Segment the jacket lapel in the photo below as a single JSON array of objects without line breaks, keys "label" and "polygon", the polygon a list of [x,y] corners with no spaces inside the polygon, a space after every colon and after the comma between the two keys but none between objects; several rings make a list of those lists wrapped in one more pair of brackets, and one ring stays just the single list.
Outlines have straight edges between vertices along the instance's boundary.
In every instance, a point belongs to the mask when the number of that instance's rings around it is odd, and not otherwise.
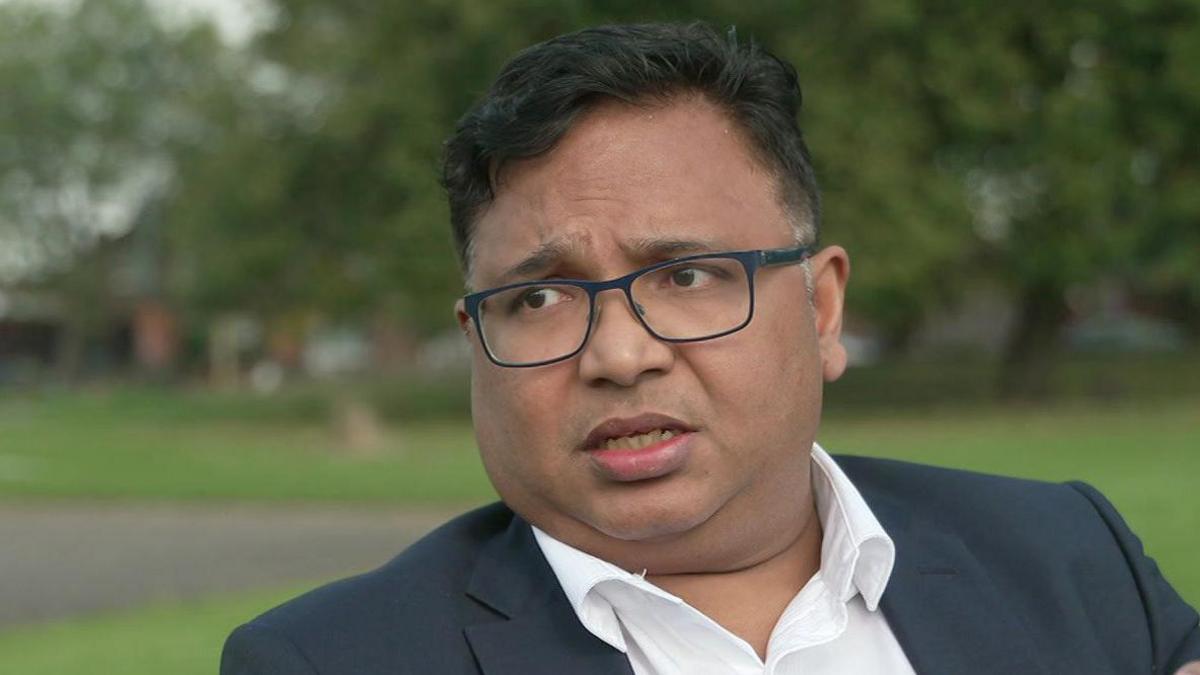
[{"label": "jacket lapel", "polygon": [[956,535],[939,529],[935,524],[910,519],[902,505],[872,499],[863,493],[896,546],[896,563],[881,602],[881,606],[892,630],[917,673],[928,675],[971,673],[975,675],[1023,673],[1031,674],[1051,672],[1038,659],[1039,651],[1018,617],[992,583],[980,563]]},{"label": "jacket lapel", "polygon": [[[1047,674],[1054,672],[1039,660],[1039,650],[1006,599],[997,591],[980,562],[956,535],[931,522],[912,518],[904,504],[872,492],[869,486],[855,483],[896,545],[896,563],[880,604],[891,628],[916,672],[922,675],[955,675],[968,672],[974,675]],[[465,634],[483,675],[525,675],[570,673],[581,675],[633,674],[627,657],[590,633],[580,623],[525,522],[515,515],[507,530],[485,546],[466,593],[495,612],[498,618],[465,627]]]},{"label": "jacket lapel", "polygon": [[626,656],[594,636],[582,626],[535,541],[530,527],[516,515],[507,530],[488,544],[481,556],[466,593],[500,615],[496,620],[465,627],[466,638],[484,675],[525,675],[569,673],[583,675],[633,674]]}]

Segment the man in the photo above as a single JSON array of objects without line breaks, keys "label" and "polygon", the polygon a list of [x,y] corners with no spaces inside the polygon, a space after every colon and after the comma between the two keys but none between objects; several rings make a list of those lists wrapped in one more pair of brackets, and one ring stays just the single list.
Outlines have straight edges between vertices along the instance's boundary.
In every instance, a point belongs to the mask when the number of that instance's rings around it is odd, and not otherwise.
[{"label": "man", "polygon": [[227,643],[221,671],[238,673],[1171,673],[1200,654],[1198,615],[1172,591],[1108,502],[1088,486],[1043,484],[860,458],[833,459],[815,444],[824,382],[838,378],[847,363],[839,338],[849,263],[844,249],[815,246],[820,207],[809,158],[795,120],[800,97],[793,69],[770,55],[694,24],[597,28],[557,38],[518,54],[447,144],[445,180],[468,293],[455,310],[473,349],[471,408],[482,460],[503,502],[466,515],[430,534],[380,570],[314,591],[238,628]]}]

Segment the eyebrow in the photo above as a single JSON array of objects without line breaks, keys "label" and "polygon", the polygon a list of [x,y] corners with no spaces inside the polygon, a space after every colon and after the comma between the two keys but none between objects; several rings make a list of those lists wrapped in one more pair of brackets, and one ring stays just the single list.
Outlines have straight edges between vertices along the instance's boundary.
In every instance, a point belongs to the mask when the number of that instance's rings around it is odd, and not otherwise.
[{"label": "eyebrow", "polygon": [[[496,286],[503,285],[540,275],[553,268],[572,255],[583,255],[577,239],[557,239],[542,243],[527,256],[501,274],[496,281]],[[713,241],[682,239],[644,238],[620,245],[622,249],[634,259],[639,261],[662,260],[693,254],[721,250]]]},{"label": "eyebrow", "polygon": [[685,239],[643,238],[621,247],[638,260],[666,259],[694,254],[712,252],[723,250],[715,241],[709,240]]},{"label": "eyebrow", "polygon": [[565,239],[555,239],[541,244],[530,254],[501,274],[498,278],[496,284],[503,285],[525,278],[536,276],[552,268],[559,262],[579,247]]}]

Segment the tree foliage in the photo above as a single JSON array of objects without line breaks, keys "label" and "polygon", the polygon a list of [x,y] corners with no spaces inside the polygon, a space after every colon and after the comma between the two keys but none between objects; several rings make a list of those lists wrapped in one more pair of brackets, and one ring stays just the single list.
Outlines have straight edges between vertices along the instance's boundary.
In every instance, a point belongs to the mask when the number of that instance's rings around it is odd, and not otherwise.
[{"label": "tree foliage", "polygon": [[[1052,0],[1034,5],[971,1],[851,0],[836,2],[517,0],[427,0],[404,3],[280,0],[274,24],[244,49],[213,54],[211,34],[157,32],[137,0],[85,0],[72,16],[47,14],[0,22],[0,83],[24,92],[18,105],[0,106],[0,126],[23,129],[19,141],[0,134],[0,167],[9,167],[0,194],[0,222],[38,222],[14,205],[11,186],[56,185],[83,171],[92,185],[115,185],[134,167],[153,167],[162,156],[176,177],[160,211],[177,272],[170,287],[192,309],[282,315],[310,310],[362,320],[381,311],[424,333],[449,326],[449,303],[460,290],[437,173],[441,141],[507,58],[524,46],[566,31],[600,22],[695,18],[737,28],[739,39],[761,41],[797,65],[806,99],[802,120],[825,192],[825,241],[847,244],[855,261],[850,304],[900,348],[931,310],[964,301],[964,290],[976,283],[1000,284],[1020,309],[1008,343],[1013,372],[1028,382],[1054,348],[1071,288],[1114,279],[1148,296],[1172,298],[1175,305],[1200,307],[1200,196],[1196,150],[1200,131],[1200,10],[1194,0]],[[102,29],[106,20],[135,30]]]},{"label": "tree foliage", "polygon": [[207,128],[197,98],[211,88],[219,46],[210,30],[172,31],[162,27],[138,0],[83,0],[71,8],[47,8],[21,3],[0,4],[0,177],[0,280],[12,281],[63,269],[78,253],[90,250],[101,238],[124,235],[144,209],[167,189],[183,150],[201,141]]}]

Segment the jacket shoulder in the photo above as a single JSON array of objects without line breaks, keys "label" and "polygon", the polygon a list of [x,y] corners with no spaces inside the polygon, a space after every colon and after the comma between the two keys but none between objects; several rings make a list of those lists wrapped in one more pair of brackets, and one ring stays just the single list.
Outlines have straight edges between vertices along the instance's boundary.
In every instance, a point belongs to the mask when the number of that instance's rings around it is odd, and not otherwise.
[{"label": "jacket shoulder", "polygon": [[1127,572],[1127,556],[1121,549],[1125,543],[1113,530],[1113,525],[1098,509],[1095,490],[1080,483],[1060,483],[1010,477],[891,460],[841,455],[836,459],[888,530],[933,527],[960,538],[985,566],[1005,566],[993,572],[999,574],[1010,572],[1026,579],[1040,568],[1048,574],[1053,567],[1059,572],[1080,565],[1097,572]]},{"label": "jacket shoulder", "polygon": [[[978,562],[997,589],[1017,607],[1025,607],[1023,617],[1035,634],[1056,635],[1065,627],[1092,628],[1079,647],[1097,653],[1110,651],[1114,662],[1132,658],[1139,664],[1151,664],[1153,672],[1171,672],[1188,659],[1200,658],[1200,629],[1196,612],[1179,597],[1110,502],[1094,488],[1081,482],[1057,483],[1007,477],[867,457],[841,456],[835,458],[889,531],[920,531],[930,526],[955,535]],[[1146,651],[1138,653],[1131,645],[1143,645]]]},{"label": "jacket shoulder", "polygon": [[315,673],[417,672],[474,672],[462,629],[465,624],[490,616],[490,611],[464,595],[483,546],[505,531],[514,519],[511,511],[499,503],[468,512],[435,529],[378,569],[321,586],[268,611],[240,627],[227,641],[222,661],[222,673],[264,673],[300,671],[240,667],[249,661],[310,662]]},{"label": "jacket shoulder", "polygon": [[1002,524],[1021,525],[1016,534],[1033,537],[1043,528],[1048,533],[1064,521],[1099,523],[1094,506],[1070,484],[1004,476],[884,459],[839,454],[835,459],[873,508],[907,519],[915,517],[932,522],[951,525],[957,530],[977,528],[990,531],[991,525]]}]

